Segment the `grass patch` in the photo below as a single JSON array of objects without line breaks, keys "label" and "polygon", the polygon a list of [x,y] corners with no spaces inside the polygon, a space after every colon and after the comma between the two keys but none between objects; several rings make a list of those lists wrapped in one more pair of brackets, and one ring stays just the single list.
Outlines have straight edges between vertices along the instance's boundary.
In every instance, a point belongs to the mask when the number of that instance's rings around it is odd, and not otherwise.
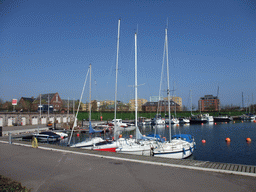
[{"label": "grass patch", "polygon": [[22,187],[21,183],[16,181],[13,181],[12,179],[5,177],[1,175],[0,176],[0,191],[5,192],[10,192],[8,191],[17,192],[31,192],[31,189],[27,189],[26,187]]}]

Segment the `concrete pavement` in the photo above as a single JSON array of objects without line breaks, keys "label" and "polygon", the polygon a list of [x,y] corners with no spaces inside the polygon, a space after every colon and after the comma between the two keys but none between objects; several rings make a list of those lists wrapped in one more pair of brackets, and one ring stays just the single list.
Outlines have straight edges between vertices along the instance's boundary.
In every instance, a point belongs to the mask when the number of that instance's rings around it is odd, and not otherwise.
[{"label": "concrete pavement", "polygon": [[153,164],[122,160],[122,158],[105,158],[102,156],[91,156],[80,153],[72,153],[68,151],[55,151],[40,149],[36,149],[29,147],[0,143],[0,174],[21,182],[25,186],[33,191],[215,191],[255,191],[256,185],[256,178],[252,177],[237,175],[213,172],[194,170]]}]

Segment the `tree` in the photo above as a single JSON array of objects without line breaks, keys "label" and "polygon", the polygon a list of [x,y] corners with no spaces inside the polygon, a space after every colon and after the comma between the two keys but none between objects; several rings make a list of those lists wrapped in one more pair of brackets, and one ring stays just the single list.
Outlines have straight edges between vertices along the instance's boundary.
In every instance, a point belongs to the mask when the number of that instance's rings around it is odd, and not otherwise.
[{"label": "tree", "polygon": [[93,111],[97,111],[97,101],[95,100],[94,99],[91,103],[91,110]]},{"label": "tree", "polygon": [[0,99],[0,108],[2,111],[3,107],[4,101],[1,97]]},{"label": "tree", "polygon": [[215,107],[214,104],[212,104],[208,106],[206,110],[209,111],[215,111]]},{"label": "tree", "polygon": [[100,111],[106,111],[108,106],[106,103],[102,103],[104,104],[100,106]]},{"label": "tree", "polygon": [[[77,111],[79,103],[79,100],[77,100],[76,99],[75,104],[74,110]],[[82,107],[83,103],[81,102],[79,109],[80,112],[82,109]],[[72,110],[73,112],[73,109]]]},{"label": "tree", "polygon": [[193,103],[192,105],[192,110],[193,112],[196,108],[196,107]]},{"label": "tree", "polygon": [[184,104],[182,107],[182,111],[188,111],[188,109]]}]

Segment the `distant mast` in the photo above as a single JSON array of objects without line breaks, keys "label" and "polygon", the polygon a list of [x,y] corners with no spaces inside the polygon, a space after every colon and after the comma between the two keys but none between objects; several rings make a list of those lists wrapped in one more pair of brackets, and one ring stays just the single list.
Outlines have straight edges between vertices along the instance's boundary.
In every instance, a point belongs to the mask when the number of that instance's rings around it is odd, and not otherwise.
[{"label": "distant mast", "polygon": [[243,91],[242,94],[242,107],[244,110],[244,102]]},{"label": "distant mast", "polygon": [[89,122],[91,122],[91,64],[89,65],[90,75],[90,79],[89,83],[90,87],[89,94]]},{"label": "distant mast", "polygon": [[191,106],[191,117],[192,115],[192,109],[193,111],[192,106],[192,90],[190,90],[190,94]]},{"label": "distant mast", "polygon": [[40,96],[40,125],[41,123],[41,111],[42,107],[41,102],[41,93]]},{"label": "distant mast", "polygon": [[167,87],[168,85],[167,90],[168,106],[168,111],[169,123],[170,141],[171,139],[171,120],[170,105],[170,95],[169,80],[169,70],[168,55],[168,44],[167,31],[167,27],[165,30],[165,41],[166,53],[167,69]]},{"label": "distant mast", "polygon": [[73,98],[73,117],[74,115],[74,106],[75,108],[74,104],[75,98]]},{"label": "distant mast", "polygon": [[[69,116],[69,96],[68,99],[68,109],[67,113]],[[68,116],[68,118],[69,118],[69,117]]]},{"label": "distant mast", "polygon": [[48,95],[48,121],[49,119],[49,93]]}]

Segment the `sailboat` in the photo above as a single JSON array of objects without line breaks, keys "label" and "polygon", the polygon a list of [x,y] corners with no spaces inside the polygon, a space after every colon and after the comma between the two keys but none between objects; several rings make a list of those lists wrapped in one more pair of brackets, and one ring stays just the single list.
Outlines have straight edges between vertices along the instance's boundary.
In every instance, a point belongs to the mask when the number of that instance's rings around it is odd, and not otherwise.
[{"label": "sailboat", "polygon": [[[94,137],[92,138],[88,138],[90,139],[71,145],[70,147],[86,149],[93,149],[97,146],[99,146],[104,145],[110,143],[111,145],[112,141],[110,140],[105,140],[100,137]],[[90,89],[89,94],[90,92],[89,101],[89,134],[92,135],[95,133],[98,133],[103,131],[101,130],[97,130],[93,129],[91,122],[91,63],[89,66],[90,78]],[[73,133],[73,130],[72,131]]]},{"label": "sailboat", "polygon": [[123,138],[118,139],[118,147],[116,148],[116,152],[119,153],[123,153],[137,155],[143,155],[150,156],[152,153],[153,148],[156,143],[156,138],[150,137],[143,137],[138,128],[138,121],[137,112],[138,108],[137,95],[137,51],[137,35],[135,32],[135,124],[136,134],[135,139],[131,138],[127,139]]},{"label": "sailboat", "polygon": [[[218,103],[219,116],[213,118],[214,120],[214,122],[229,122],[233,120],[234,119],[226,114],[221,114],[220,111],[220,100]],[[218,89],[217,96],[218,98],[219,92],[219,86]]]},{"label": "sailboat", "polygon": [[[118,62],[119,45],[120,29],[120,20],[119,18],[118,25],[118,32],[117,47],[117,51],[116,68],[116,78],[115,95],[115,116],[113,121],[114,123],[114,140],[104,140],[101,138],[95,138],[94,141],[98,141],[98,143],[93,143],[93,145],[89,147],[94,150],[104,151],[115,152],[117,147],[120,142],[122,142],[122,138],[121,141],[117,142],[117,134],[119,126],[118,125],[116,115],[116,107],[117,89],[117,80]],[[86,146],[85,148],[87,148]]]},{"label": "sailboat", "polygon": [[[170,141],[168,142],[163,142],[165,143],[158,142],[157,146],[153,148],[153,156],[159,157],[172,158],[180,159],[189,157],[193,152],[195,148],[195,144],[194,140],[191,135],[185,134],[173,135],[175,136],[171,137],[171,126],[169,126]],[[170,110],[170,98],[169,79],[169,75],[168,54],[168,46],[167,31],[167,27],[165,30],[165,39],[164,54],[166,50],[167,70],[167,83],[168,87],[167,88],[168,104],[169,122],[171,122],[170,117],[171,119]]]}]

